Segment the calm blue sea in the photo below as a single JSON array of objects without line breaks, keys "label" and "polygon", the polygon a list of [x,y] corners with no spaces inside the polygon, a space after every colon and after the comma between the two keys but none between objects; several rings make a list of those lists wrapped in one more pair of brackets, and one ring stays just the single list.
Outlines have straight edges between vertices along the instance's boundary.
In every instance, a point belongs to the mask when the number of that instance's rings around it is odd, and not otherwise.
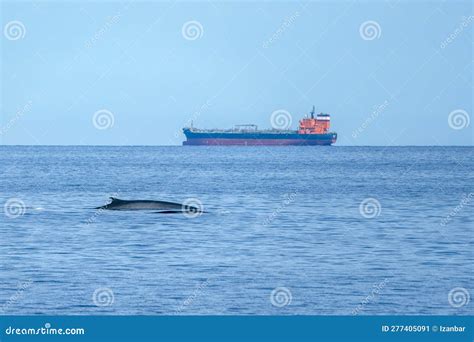
[{"label": "calm blue sea", "polygon": [[[306,314],[329,315],[374,314],[474,314],[474,217],[474,147],[110,147],[52,147],[0,146],[0,202],[3,212],[0,218],[0,314]],[[111,194],[118,198],[201,202],[207,213],[197,217],[146,212],[115,212],[97,211],[92,208],[105,204]]]}]

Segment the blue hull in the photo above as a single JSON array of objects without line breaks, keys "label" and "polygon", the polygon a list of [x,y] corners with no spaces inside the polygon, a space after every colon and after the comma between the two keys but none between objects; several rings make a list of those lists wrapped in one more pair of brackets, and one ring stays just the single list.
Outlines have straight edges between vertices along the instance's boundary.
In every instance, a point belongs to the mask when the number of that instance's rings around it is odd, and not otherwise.
[{"label": "blue hull", "polygon": [[319,134],[300,134],[295,131],[290,133],[268,132],[198,132],[194,132],[189,129],[184,129],[183,131],[187,139],[183,144],[186,145],[330,145],[336,142],[337,138],[337,133]]}]

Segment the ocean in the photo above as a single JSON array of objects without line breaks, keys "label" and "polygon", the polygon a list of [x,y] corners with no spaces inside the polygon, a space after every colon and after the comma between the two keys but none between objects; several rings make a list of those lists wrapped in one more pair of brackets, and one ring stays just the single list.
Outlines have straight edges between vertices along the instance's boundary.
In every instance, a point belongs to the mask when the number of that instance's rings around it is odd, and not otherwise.
[{"label": "ocean", "polygon": [[[474,147],[258,147],[0,146],[0,202],[3,213],[0,218],[0,314],[133,315],[368,315],[397,314],[460,315],[473,314],[474,246],[473,222],[474,184]],[[112,212],[92,209],[108,202],[110,198],[163,200],[200,205],[206,211],[202,215],[160,214],[153,212]]]}]

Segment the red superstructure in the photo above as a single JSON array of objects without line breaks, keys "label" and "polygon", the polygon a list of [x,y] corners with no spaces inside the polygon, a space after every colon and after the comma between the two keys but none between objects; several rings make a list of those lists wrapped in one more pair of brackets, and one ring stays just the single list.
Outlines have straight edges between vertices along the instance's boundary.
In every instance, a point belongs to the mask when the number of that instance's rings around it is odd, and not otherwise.
[{"label": "red superstructure", "polygon": [[311,118],[304,118],[299,121],[299,125],[298,132],[300,134],[325,134],[329,132],[330,126],[330,115],[321,113],[314,118],[314,106],[311,114]]}]

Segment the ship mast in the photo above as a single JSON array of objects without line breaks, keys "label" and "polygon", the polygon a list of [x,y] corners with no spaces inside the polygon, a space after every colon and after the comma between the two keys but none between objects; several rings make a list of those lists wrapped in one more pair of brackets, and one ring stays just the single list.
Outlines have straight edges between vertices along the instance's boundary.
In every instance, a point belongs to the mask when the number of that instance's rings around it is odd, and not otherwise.
[{"label": "ship mast", "polygon": [[310,111],[311,117],[311,119],[314,119],[315,108],[314,104],[311,113]]}]

